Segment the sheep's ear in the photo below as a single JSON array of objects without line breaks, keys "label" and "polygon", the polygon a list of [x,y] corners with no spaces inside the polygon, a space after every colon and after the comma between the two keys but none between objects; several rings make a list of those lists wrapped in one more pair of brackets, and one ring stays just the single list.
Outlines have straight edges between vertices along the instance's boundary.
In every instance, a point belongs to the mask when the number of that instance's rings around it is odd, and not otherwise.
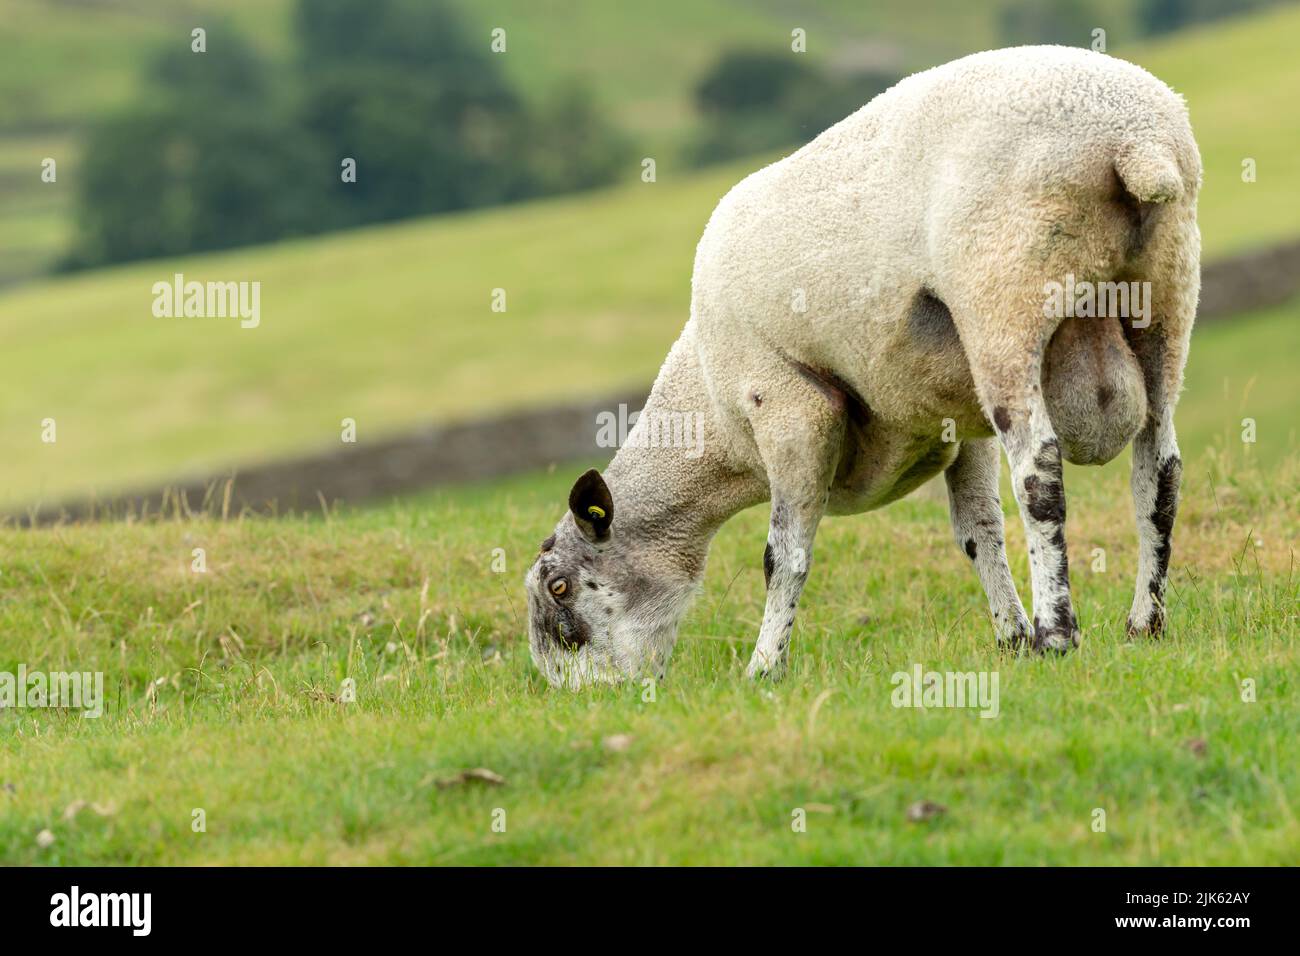
[{"label": "sheep's ear", "polygon": [[570,492],[569,506],[578,527],[588,539],[596,543],[603,543],[609,539],[613,513],[613,503],[611,494],[599,471],[591,469],[579,477]]}]

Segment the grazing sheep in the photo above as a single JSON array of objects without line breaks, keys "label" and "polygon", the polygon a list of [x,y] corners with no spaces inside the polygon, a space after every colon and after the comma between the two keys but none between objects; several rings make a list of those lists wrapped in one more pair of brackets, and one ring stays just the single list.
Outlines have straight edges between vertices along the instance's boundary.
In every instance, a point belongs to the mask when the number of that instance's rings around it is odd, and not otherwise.
[{"label": "grazing sheep", "polygon": [[[1140,547],[1129,633],[1159,633],[1181,468],[1173,421],[1199,290],[1199,234],[1194,216],[1201,164],[1182,99],[1144,70],[1109,56],[1062,47],[1025,47],[977,54],[908,78],[786,158],[746,178],[720,201],[697,248],[690,319],[663,366],[641,417],[604,474],[589,470],[572,488],[567,512],[526,576],[532,657],[553,684],[572,686],[664,670],[682,613],[701,580],[710,540],[720,525],[741,510],[770,499],[770,528],[763,560],[768,599],[749,675],[781,673],[817,527],[824,514],[855,514],[892,502],[944,471],[956,539],[984,585],[1000,642],[1062,652],[1080,643],[1068,587],[1062,460],[1100,464],[1134,442],[1132,480]],[[999,444],[1006,453],[1029,548],[1034,614],[1032,626],[1017,595],[1005,555],[998,486]],[[703,427],[703,454],[663,440],[683,418]],[[1125,315],[1096,317],[1118,290],[1131,293]],[[1098,290],[1092,306],[1080,289]]]}]

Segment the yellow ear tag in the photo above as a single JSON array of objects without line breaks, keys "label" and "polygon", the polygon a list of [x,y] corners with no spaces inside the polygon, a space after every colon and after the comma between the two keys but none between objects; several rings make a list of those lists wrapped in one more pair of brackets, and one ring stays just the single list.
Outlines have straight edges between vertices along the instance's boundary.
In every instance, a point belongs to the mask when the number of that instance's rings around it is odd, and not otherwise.
[{"label": "yellow ear tag", "polygon": [[605,516],[605,512],[601,507],[594,505],[590,505],[587,510],[590,517],[603,519]]}]

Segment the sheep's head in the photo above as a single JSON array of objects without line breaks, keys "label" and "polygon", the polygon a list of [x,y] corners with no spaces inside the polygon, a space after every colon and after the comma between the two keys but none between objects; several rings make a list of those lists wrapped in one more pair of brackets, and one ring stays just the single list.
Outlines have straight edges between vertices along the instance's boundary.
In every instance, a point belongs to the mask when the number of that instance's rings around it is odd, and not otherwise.
[{"label": "sheep's head", "polygon": [[670,654],[683,601],[680,594],[657,578],[646,560],[640,560],[631,541],[621,540],[614,526],[615,509],[611,493],[599,472],[593,469],[580,476],[569,494],[569,510],[541,546],[541,551],[524,579],[528,605],[530,649],[533,660],[551,684],[575,689],[596,682],[616,683],[627,678],[661,674]]}]

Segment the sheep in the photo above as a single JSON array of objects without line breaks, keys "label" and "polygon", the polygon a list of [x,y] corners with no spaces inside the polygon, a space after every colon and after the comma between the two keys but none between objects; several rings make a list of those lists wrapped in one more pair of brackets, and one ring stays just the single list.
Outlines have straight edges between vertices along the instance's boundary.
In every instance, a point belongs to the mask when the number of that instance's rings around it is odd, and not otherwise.
[{"label": "sheep", "polygon": [[[981,53],[908,77],[792,154],[740,181],[716,206],[697,248],[689,319],[662,366],[640,419],[603,474],[589,470],[572,485],[567,510],[526,574],[531,657],[552,684],[571,687],[664,673],[685,608],[700,584],[711,539],[723,522],[747,507],[772,502],[763,565],[767,603],[747,674],[777,678],[784,672],[795,615],[821,518],[881,508],[944,472],[955,539],[983,584],[999,646],[1064,653],[1080,643],[1080,631],[1069,593],[1062,460],[1101,465],[1133,442],[1132,486],[1140,548],[1128,633],[1158,635],[1165,624],[1164,596],[1181,470],[1173,419],[1199,292],[1199,238],[1195,209],[1202,168],[1184,102],[1158,79],[1129,62],[1079,49],[1036,45]],[[1005,452],[1030,554],[1033,620],[1025,613],[1008,566],[999,493],[1000,449]],[[653,439],[674,416],[688,416],[703,427],[703,454]],[[1134,291],[1127,316],[1104,307],[1117,288]],[[1099,310],[1077,289],[1106,290]]]}]

